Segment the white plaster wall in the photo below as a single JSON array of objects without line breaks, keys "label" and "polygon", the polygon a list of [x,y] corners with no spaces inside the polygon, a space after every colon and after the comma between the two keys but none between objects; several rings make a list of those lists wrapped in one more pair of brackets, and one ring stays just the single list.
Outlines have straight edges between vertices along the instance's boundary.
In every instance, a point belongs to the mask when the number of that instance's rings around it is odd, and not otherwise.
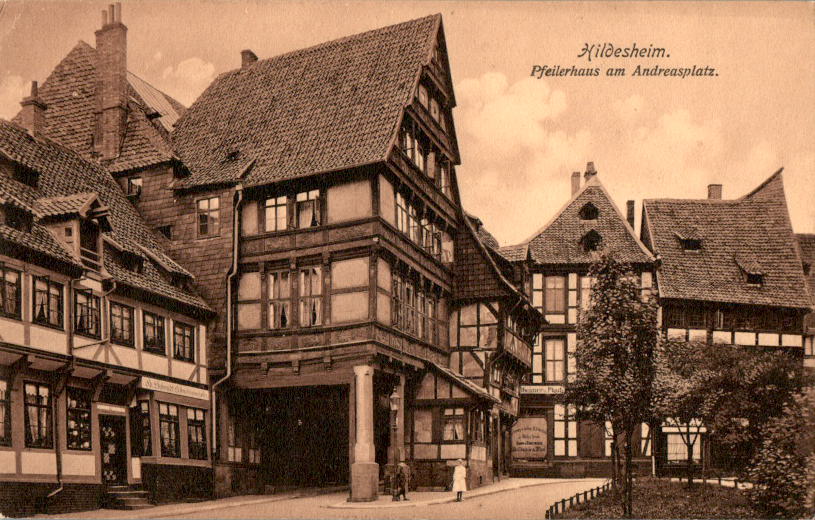
[{"label": "white plaster wall", "polygon": [[770,333],[759,333],[758,337],[759,345],[764,346],[779,346],[779,335]]},{"label": "white plaster wall", "polygon": [[195,369],[195,364],[176,360],[172,360],[172,373],[174,377],[186,380],[191,380],[192,373]]},{"label": "white plaster wall", "polygon": [[713,330],[713,343],[722,343],[729,344],[731,341],[731,333],[728,331],[717,331]]},{"label": "white plaster wall", "polygon": [[330,186],[327,191],[328,223],[332,223],[363,218],[372,215],[371,200],[371,186],[368,179],[356,181]]},{"label": "white plaster wall", "polygon": [[380,175],[379,181],[380,213],[381,217],[392,225],[395,225],[395,196],[392,184],[384,177]]},{"label": "white plaster wall", "polygon": [[36,325],[32,325],[30,329],[31,339],[30,345],[35,348],[62,354],[67,354],[67,344],[65,332]]},{"label": "white plaster wall", "polygon": [[735,332],[734,337],[734,343],[738,345],[756,345],[756,334],[752,332]]},{"label": "white plaster wall", "polygon": [[462,459],[466,458],[466,444],[441,444],[441,459]]},{"label": "white plaster wall", "polygon": [[803,344],[801,335],[784,334],[782,337],[782,345],[784,346],[797,347],[801,347]]},{"label": "white plaster wall", "polygon": [[24,326],[22,322],[15,320],[4,318],[0,318],[0,341],[11,343],[15,343],[21,345],[25,344],[24,335]]},{"label": "white plaster wall", "polygon": [[368,286],[369,279],[368,274],[368,269],[369,261],[368,257],[362,257],[332,262],[331,267],[331,281],[333,289]]},{"label": "white plaster wall", "polygon": [[141,458],[137,457],[131,458],[131,471],[133,479],[141,479]]},{"label": "white plaster wall", "polygon": [[39,474],[56,475],[56,453],[30,452],[21,452],[21,472],[25,474]]},{"label": "white plaster wall", "polygon": [[62,457],[63,471],[64,475],[83,476],[95,476],[95,456],[91,453],[85,454],[63,453]]},{"label": "white plaster wall", "polygon": [[144,370],[164,375],[168,375],[168,363],[166,357],[156,355],[144,352],[142,354],[142,364]]},{"label": "white plaster wall", "polygon": [[15,451],[11,450],[0,450],[0,474],[12,474],[16,473],[16,460]]},{"label": "white plaster wall", "polygon": [[689,341],[706,341],[706,330],[702,329],[689,329]]},{"label": "white plaster wall", "polygon": [[135,348],[113,345],[112,348],[112,353],[110,362],[120,364],[125,367],[138,369],[138,354]]},{"label": "white plaster wall", "polygon": [[368,316],[368,291],[364,292],[358,292],[335,294],[331,296],[331,323],[337,323],[365,320]]},{"label": "white plaster wall", "polygon": [[684,339],[686,335],[686,329],[669,328],[667,331],[667,335],[669,339]]}]

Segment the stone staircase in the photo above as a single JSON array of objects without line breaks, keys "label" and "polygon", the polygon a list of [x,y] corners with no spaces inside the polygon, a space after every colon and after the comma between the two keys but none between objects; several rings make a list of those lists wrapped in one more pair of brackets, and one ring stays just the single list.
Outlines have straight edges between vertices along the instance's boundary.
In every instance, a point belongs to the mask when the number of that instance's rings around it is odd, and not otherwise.
[{"label": "stone staircase", "polygon": [[127,486],[129,485],[116,485],[107,487],[105,505],[106,508],[124,510],[135,510],[149,508],[154,506],[147,500],[147,492],[139,485]]}]

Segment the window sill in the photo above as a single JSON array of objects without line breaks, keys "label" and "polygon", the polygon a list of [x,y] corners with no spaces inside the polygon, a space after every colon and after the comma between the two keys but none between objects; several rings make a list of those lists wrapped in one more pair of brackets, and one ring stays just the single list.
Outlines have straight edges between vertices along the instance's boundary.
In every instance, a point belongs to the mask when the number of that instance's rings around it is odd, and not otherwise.
[{"label": "window sill", "polygon": [[46,322],[32,321],[32,324],[35,325],[50,329],[57,330],[61,332],[65,332],[65,329],[64,324],[61,324],[57,325]]},{"label": "window sill", "polygon": [[78,336],[90,339],[99,340],[101,340],[101,335],[94,335],[77,331],[74,331],[74,334]]},{"label": "window sill", "polygon": [[135,343],[129,343],[112,339],[111,338],[110,342],[115,345],[124,347],[129,348],[135,349]]},{"label": "window sill", "polygon": [[5,318],[12,319],[18,321],[22,321],[22,317],[21,316],[6,314],[8,313],[0,313],[0,317]]},{"label": "window sill", "polygon": [[174,356],[173,355],[173,360],[181,362],[192,363],[194,364],[195,362],[196,361],[192,358],[182,358]]},{"label": "window sill", "polygon": [[146,348],[143,348],[143,352],[163,357],[167,357],[166,350],[162,350]]}]

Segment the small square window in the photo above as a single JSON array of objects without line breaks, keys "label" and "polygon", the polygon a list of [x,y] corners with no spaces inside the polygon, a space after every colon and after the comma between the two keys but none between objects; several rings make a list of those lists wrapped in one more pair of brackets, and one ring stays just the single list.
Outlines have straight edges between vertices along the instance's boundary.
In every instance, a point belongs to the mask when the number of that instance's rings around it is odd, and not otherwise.
[{"label": "small square window", "polygon": [[137,196],[141,193],[143,186],[143,181],[142,177],[129,177],[127,180],[127,194],[133,196]]}]

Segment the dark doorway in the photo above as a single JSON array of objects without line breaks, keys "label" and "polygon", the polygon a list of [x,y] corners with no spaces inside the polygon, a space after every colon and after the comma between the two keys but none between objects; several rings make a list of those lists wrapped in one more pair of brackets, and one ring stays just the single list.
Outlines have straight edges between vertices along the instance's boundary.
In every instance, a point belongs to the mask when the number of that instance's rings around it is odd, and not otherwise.
[{"label": "dark doorway", "polygon": [[250,421],[249,427],[254,429],[257,433],[261,449],[261,471],[266,484],[281,486],[316,487],[347,484],[349,480],[349,445],[348,386],[317,386],[279,389],[247,394],[245,417]]},{"label": "dark doorway", "polygon": [[125,484],[127,480],[127,466],[125,416],[100,415],[101,465],[104,484],[109,485]]}]

